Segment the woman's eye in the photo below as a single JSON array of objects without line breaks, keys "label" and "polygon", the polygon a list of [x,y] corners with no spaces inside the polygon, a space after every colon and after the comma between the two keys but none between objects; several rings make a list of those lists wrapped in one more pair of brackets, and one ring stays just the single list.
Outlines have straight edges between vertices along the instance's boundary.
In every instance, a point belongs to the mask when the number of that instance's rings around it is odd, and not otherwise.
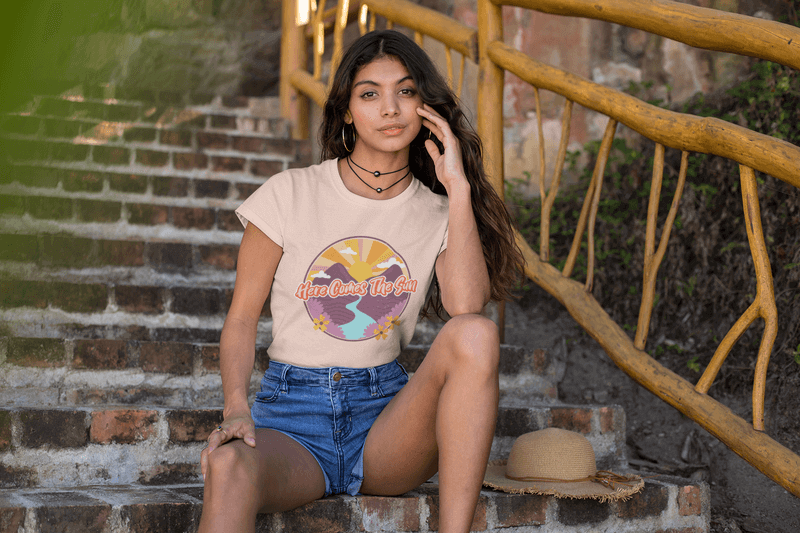
[{"label": "woman's eye", "polygon": [[416,92],[414,89],[410,88],[404,88],[400,90],[400,92],[401,94],[409,96],[413,96],[417,93]]},{"label": "woman's eye", "polygon": [[368,91],[363,93],[362,92],[361,98],[369,98],[373,97],[376,93],[373,91]]}]

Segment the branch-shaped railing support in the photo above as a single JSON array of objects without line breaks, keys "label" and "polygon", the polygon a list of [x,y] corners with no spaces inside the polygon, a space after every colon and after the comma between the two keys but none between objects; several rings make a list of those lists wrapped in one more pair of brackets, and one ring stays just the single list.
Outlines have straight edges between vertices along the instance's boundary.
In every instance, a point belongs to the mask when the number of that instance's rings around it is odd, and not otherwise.
[{"label": "branch-shaped railing support", "polygon": [[593,251],[594,245],[594,228],[604,173],[616,130],[617,121],[609,118],[600,147],[592,176],[578,221],[571,248],[562,273],[563,277],[570,277],[580,251],[584,231],[589,224],[589,236],[588,241],[589,261],[591,268],[587,265],[587,273],[586,288],[591,291],[593,277],[594,255]]},{"label": "branch-shaped railing support", "polygon": [[541,221],[540,238],[540,256],[541,260],[547,262],[549,259],[550,235],[550,214],[557,194],[560,187],[561,178],[569,141],[572,113],[573,101],[566,99],[562,116],[561,135],[560,144],[553,176],[547,196],[542,195]]},{"label": "branch-shaped railing support", "polygon": [[757,358],[752,396],[753,424],[756,429],[764,431],[764,402],[767,368],[772,350],[777,334],[777,312],[770,264],[762,228],[755,175],[753,169],[740,164],[741,186],[746,229],[756,273],[757,291],[755,300],[729,331],[718,347],[713,357],[696,386],[698,392],[707,393],[720,368],[733,346],[750,325],[759,317],[764,318],[765,326]]},{"label": "branch-shaped railing support", "polygon": [[683,150],[678,181],[671,206],[666,220],[664,224],[658,250],[655,250],[656,227],[658,214],[658,209],[662,185],[664,164],[664,146],[657,143],[655,152],[653,174],[648,210],[643,275],[643,291],[634,345],[639,350],[645,349],[652,313],[658,269],[664,257],[670,234],[676,217],[679,203],[685,183],[688,165],[688,152]]}]

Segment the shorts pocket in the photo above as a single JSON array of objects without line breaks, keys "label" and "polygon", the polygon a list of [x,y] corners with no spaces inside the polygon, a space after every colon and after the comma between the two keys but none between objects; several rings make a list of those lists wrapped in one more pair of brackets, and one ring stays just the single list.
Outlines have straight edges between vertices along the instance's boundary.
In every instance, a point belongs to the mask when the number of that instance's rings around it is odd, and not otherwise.
[{"label": "shorts pocket", "polygon": [[268,403],[272,403],[277,399],[280,392],[280,381],[267,378],[263,378],[261,382],[260,390],[255,397],[255,402]]},{"label": "shorts pocket", "polygon": [[409,379],[405,370],[398,364],[403,372],[389,379],[381,380],[379,384],[380,397],[392,397],[395,395],[408,383]]}]

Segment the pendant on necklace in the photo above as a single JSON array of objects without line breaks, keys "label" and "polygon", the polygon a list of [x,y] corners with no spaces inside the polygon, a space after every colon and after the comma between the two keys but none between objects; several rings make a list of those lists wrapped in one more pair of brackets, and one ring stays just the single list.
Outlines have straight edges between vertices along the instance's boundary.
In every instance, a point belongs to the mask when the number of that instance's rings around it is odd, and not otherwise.
[{"label": "pendant on necklace", "polygon": [[373,173],[375,177],[379,177],[381,174],[381,172],[379,171],[374,171]]},{"label": "pendant on necklace", "polygon": [[381,193],[383,189],[381,188],[377,188],[375,189],[377,193]]}]

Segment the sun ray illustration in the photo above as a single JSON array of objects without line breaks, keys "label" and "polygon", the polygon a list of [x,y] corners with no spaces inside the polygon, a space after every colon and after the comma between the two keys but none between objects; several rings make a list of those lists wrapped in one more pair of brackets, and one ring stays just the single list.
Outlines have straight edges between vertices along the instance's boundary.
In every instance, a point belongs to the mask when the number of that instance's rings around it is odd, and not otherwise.
[{"label": "sun ray illustration", "polygon": [[345,265],[352,265],[354,261],[353,257],[349,255],[343,255],[339,253],[340,252],[333,247],[330,247],[323,253],[321,257],[333,263],[339,263]]},{"label": "sun ray illustration", "polygon": [[359,239],[348,239],[344,241],[344,247],[340,250],[347,249],[351,250],[355,252],[354,258],[356,257],[360,257]]},{"label": "sun ray illustration", "polygon": [[384,254],[387,258],[395,253],[384,243],[378,242],[374,242],[371,248],[370,248],[368,257],[365,260],[365,262],[373,266],[379,263]]}]

